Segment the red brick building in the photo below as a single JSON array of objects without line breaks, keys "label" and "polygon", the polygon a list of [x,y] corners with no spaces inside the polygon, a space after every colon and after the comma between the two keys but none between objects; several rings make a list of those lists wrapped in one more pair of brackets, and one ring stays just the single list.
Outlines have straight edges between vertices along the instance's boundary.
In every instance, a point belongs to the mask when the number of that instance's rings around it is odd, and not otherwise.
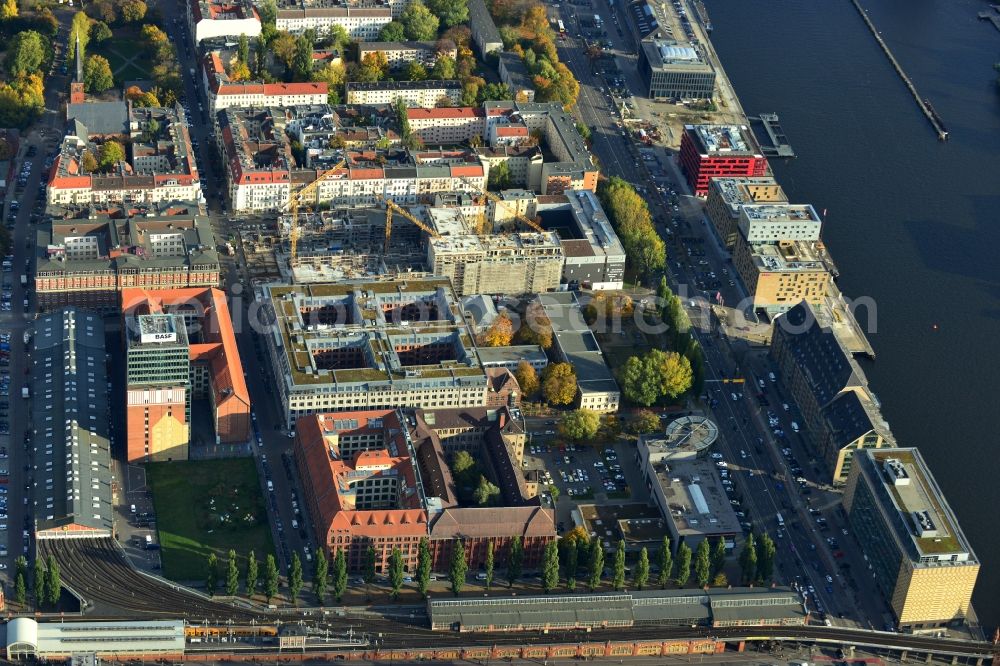
[{"label": "red brick building", "polygon": [[686,125],[682,138],[679,159],[691,190],[698,196],[707,196],[710,178],[718,177],[758,177],[768,175],[767,161],[749,127],[738,125]]},{"label": "red brick building", "polygon": [[524,567],[538,567],[546,544],[556,538],[553,511],[536,506],[498,507],[458,507],[454,484],[437,436],[415,440],[417,419],[398,410],[373,410],[324,414],[304,417],[297,423],[294,453],[303,482],[303,494],[316,526],[317,538],[331,557],[340,549],[346,553],[349,571],[362,571],[368,546],[376,550],[376,572],[387,572],[390,554],[395,547],[401,550],[407,572],[415,570],[420,539],[428,537],[435,571],[447,570],[455,543],[463,540],[471,570],[484,565],[487,543],[494,542],[496,560],[502,562],[514,536],[521,537],[525,552]]},{"label": "red brick building", "polygon": [[125,328],[127,457],[130,462],[187,459],[191,402],[192,398],[203,398],[210,404],[216,442],[224,444],[242,444],[251,440],[250,399],[224,293],[220,290],[203,288],[158,290],[130,288],[122,291],[122,309]]}]

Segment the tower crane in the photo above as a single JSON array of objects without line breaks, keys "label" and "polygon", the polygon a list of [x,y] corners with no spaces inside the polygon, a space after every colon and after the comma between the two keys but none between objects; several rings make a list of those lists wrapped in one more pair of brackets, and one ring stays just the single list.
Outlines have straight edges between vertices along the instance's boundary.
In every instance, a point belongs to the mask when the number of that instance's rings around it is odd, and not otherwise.
[{"label": "tower crane", "polygon": [[411,222],[431,237],[441,237],[438,232],[424,223],[387,197],[380,197],[386,206],[385,242],[383,251],[384,255],[388,254],[389,245],[391,234],[394,213],[398,213],[403,217]]},{"label": "tower crane", "polygon": [[299,226],[298,221],[299,209],[305,197],[315,191],[321,183],[332,178],[342,168],[348,163],[346,157],[336,165],[320,174],[315,180],[299,190],[291,194],[288,205],[291,216],[291,223],[289,236],[290,242],[290,266],[294,263],[297,253],[297,245],[299,233]]},{"label": "tower crane", "polygon": [[514,209],[506,202],[496,195],[489,191],[484,187],[480,189],[478,185],[469,180],[463,178],[462,180],[480,194],[492,201],[497,205],[502,207],[516,219],[529,227],[533,230],[540,233],[546,233],[545,229],[541,227],[538,223],[525,216]]}]

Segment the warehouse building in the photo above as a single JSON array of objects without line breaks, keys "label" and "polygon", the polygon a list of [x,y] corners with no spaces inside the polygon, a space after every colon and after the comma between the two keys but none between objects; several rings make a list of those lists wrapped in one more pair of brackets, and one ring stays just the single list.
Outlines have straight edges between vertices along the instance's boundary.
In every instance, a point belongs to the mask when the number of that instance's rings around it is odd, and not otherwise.
[{"label": "warehouse building", "polygon": [[495,599],[466,599],[428,600],[428,611],[432,630],[465,632],[538,631],[630,627],[640,624],[695,627],[772,626],[802,626],[809,621],[799,593],[787,588],[756,589],[752,588],[717,589],[706,590],[654,590],[650,591],[569,596],[544,596]]},{"label": "warehouse building", "polygon": [[35,523],[36,539],[110,537],[113,531],[112,478],[109,440],[108,385],[103,322],[99,316],[72,307],[38,317],[35,322],[32,346],[31,413],[36,472],[33,494]]}]

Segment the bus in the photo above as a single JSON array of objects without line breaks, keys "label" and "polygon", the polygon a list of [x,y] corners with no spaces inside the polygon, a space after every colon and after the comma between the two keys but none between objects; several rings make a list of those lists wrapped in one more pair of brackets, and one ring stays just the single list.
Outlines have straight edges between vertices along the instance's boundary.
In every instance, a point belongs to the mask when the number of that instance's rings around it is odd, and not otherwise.
[{"label": "bus", "polygon": [[784,528],[785,524],[782,515],[779,513],[776,514],[777,523],[779,527]]},{"label": "bus", "polygon": [[565,38],[567,33],[565,28],[564,23],[562,20],[558,20],[558,26],[559,36],[563,38]]}]

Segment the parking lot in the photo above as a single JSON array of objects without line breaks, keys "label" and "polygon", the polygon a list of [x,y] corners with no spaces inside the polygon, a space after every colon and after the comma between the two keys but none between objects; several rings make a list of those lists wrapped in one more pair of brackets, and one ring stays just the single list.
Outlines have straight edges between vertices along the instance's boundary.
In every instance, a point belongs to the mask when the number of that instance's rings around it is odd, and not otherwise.
[{"label": "parking lot", "polygon": [[541,475],[540,484],[544,486],[552,485],[558,489],[556,512],[560,532],[570,528],[568,518],[573,506],[578,502],[594,502],[648,501],[648,496],[637,469],[628,453],[629,445],[621,442],[596,447],[589,444],[574,444],[564,442],[557,438],[554,424],[550,429],[534,436],[532,443],[526,445],[523,465],[525,472],[538,471]]}]

